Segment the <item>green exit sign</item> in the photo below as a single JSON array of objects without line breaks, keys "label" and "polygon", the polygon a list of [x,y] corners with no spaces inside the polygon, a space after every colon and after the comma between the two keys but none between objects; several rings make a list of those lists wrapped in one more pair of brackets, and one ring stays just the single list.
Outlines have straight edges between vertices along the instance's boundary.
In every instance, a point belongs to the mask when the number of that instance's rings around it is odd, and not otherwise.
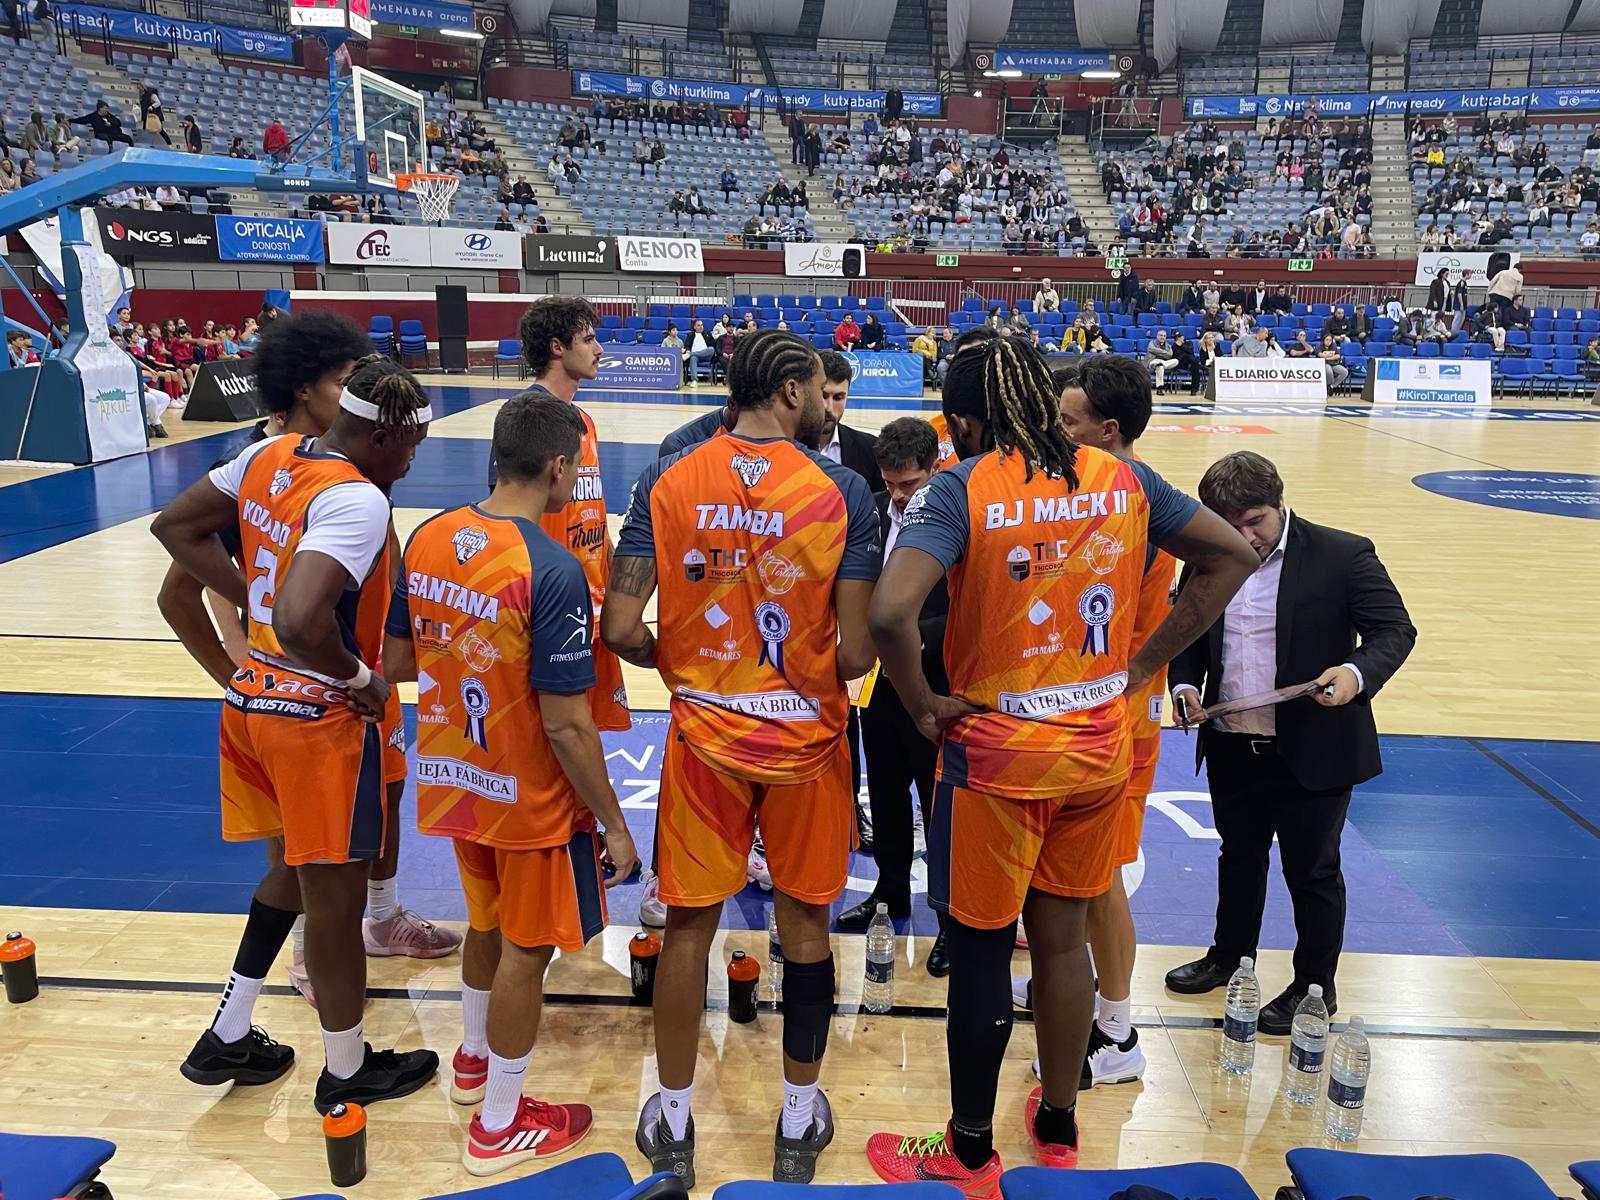
[{"label": "green exit sign", "polygon": [[954,267],[958,265],[959,261],[959,255],[952,253],[940,253],[935,256],[937,267]]},{"label": "green exit sign", "polygon": [[1314,260],[1310,258],[1299,258],[1288,260],[1288,270],[1292,272],[1308,272],[1313,270]]},{"label": "green exit sign", "polygon": [[1109,270],[1124,270],[1128,268],[1128,259],[1124,257],[1119,258],[1109,258],[1105,259],[1105,268]]},{"label": "green exit sign", "polygon": [[420,31],[418,27],[405,25],[397,25],[397,31],[403,35],[414,36],[418,35]]}]

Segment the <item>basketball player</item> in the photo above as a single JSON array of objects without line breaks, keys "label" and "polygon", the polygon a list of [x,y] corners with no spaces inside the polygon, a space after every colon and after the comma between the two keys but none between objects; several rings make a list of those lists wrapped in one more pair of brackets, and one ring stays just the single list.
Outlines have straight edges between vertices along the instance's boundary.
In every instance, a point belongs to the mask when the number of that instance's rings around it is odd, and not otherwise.
[{"label": "basketball player", "polygon": [[[184,570],[246,611],[250,659],[230,680],[222,718],[222,830],[227,841],[283,837],[285,864],[296,869],[306,916],[307,967],[317,995],[327,1065],[315,1088],[319,1112],[345,1101],[368,1103],[411,1093],[438,1070],[433,1052],[374,1052],[362,1039],[361,1012],[365,986],[361,917],[370,862],[381,854],[385,830],[380,724],[388,706],[390,687],[367,663],[378,659],[391,579],[388,488],[406,473],[431,417],[426,395],[407,371],[384,361],[360,367],[340,394],[338,415],[322,438],[283,436],[260,442],[185,491],[156,519],[152,530]],[[266,1082],[287,1070],[294,1053],[247,1026],[254,992],[232,978],[217,1025],[226,1025],[238,1004],[248,1032],[229,1042],[209,1029],[191,1051],[185,1075],[203,1082]],[[242,575],[217,535],[232,526],[241,532]]]},{"label": "basketball player", "polygon": [[728,432],[733,428],[737,418],[737,410],[731,399],[725,406],[705,413],[684,424],[664,438],[658,449],[658,458],[665,458],[701,442]]},{"label": "basketball player", "polygon": [[[269,411],[252,433],[252,443],[277,435],[322,436],[332,423],[344,384],[371,345],[356,324],[332,313],[311,312],[272,323],[261,337],[254,362],[257,390]],[[283,864],[281,839],[266,840],[268,868],[254,894],[227,991],[260,989],[287,936],[293,935],[294,949],[289,970],[290,984],[315,1005],[304,963],[302,907],[295,873]],[[165,576],[157,601],[162,613],[188,652],[224,690],[248,654],[239,612],[174,563]],[[460,935],[426,921],[400,906],[397,891],[399,836],[387,839],[382,856],[372,863],[368,889],[368,919],[363,928],[369,953],[403,953],[427,959],[448,954],[460,944]],[[396,832],[406,770],[403,718],[396,694],[384,719],[384,775],[389,824]],[[236,1006],[220,1034],[226,1042],[248,1031],[249,1008]],[[241,533],[235,525],[219,535],[229,555],[238,560]]]},{"label": "basketball player", "polygon": [[549,514],[562,515],[582,481],[588,423],[578,408],[537,388],[508,401],[495,419],[496,488],[485,502],[440,513],[413,533],[390,611],[385,662],[399,678],[419,679],[418,818],[422,833],[452,838],[471,921],[463,964],[464,1040],[454,1056],[453,1100],[484,1105],[470,1123],[463,1165],[479,1177],[563,1153],[587,1136],[594,1116],[586,1104],[548,1104],[522,1095],[540,1020],[543,976],[555,951],[578,952],[606,923],[595,818],[600,819],[612,861],[631,868],[636,853],[611,785],[589,701],[595,680],[590,589],[580,562],[538,525]]},{"label": "basketball player", "polygon": [[[876,1134],[868,1142],[868,1160],[887,1181],[944,1178],[974,1197],[997,1196],[1001,1167],[991,1136],[998,1076],[1013,1021],[1009,972],[1017,915],[1025,908],[1035,974],[1034,997],[1043,1080],[1026,1105],[1028,1130],[1040,1166],[1074,1166],[1079,1152],[1074,1103],[1092,1021],[1092,990],[1085,941],[1085,902],[1110,888],[1130,760],[1124,692],[1140,690],[1169,657],[1206,629],[1255,565],[1244,539],[1144,466],[1068,440],[1043,356],[1013,337],[955,358],[946,381],[942,404],[961,463],[936,475],[912,501],[872,606],[872,630],[883,664],[909,712],[929,738],[942,738],[930,842],[930,900],[944,912],[952,963],[947,1031],[953,1115],[945,1131],[924,1138]],[[1151,541],[1186,559],[1207,582],[1199,597],[1180,603],[1162,627],[1130,661],[1132,631]],[[917,618],[928,591],[945,572],[951,601],[945,657],[953,695],[932,694],[922,670]]]},{"label": "basketball player", "polygon": [[[817,1083],[834,1004],[835,970],[828,940],[828,905],[845,888],[855,802],[846,740],[847,680],[864,674],[874,661],[864,622],[878,558],[878,521],[863,479],[811,450],[823,423],[821,360],[809,344],[791,333],[765,329],[742,337],[729,366],[729,387],[739,415],[734,430],[646,467],[636,485],[619,542],[601,628],[605,641],[629,662],[658,669],[671,694],[672,722],[662,769],[658,817],[660,891],[669,913],[655,988],[654,1023],[660,1088],[642,1111],[635,1142],[656,1170],[672,1170],[693,1187],[695,1138],[691,1107],[707,960],[724,900],[744,887],[757,816],[764,835],[786,965],[783,991],[784,1107],[775,1135],[774,1180],[808,1183],[835,1129],[830,1108]],[[643,622],[645,604],[657,587],[659,642]]]},{"label": "basketball player", "polygon": [[[1131,985],[1137,938],[1120,868],[1137,860],[1148,795],[1152,789],[1159,752],[1166,669],[1164,664],[1145,687],[1127,698],[1131,759],[1110,890],[1088,901],[1086,920],[1098,991],[1095,999],[1096,1017],[1080,1079],[1080,1091],[1098,1085],[1132,1082],[1142,1077],[1146,1062],[1131,1020]],[[1143,364],[1127,356],[1095,355],[1057,370],[1052,377],[1060,403],[1063,431],[1078,444],[1103,450],[1123,459],[1134,459],[1133,444],[1147,427],[1153,405],[1149,372]],[[1143,645],[1170,612],[1176,563],[1166,551],[1156,550],[1140,584],[1131,645]],[[1088,550],[1102,561],[1112,547],[1102,541]],[[1028,980],[1021,980],[1013,993],[1026,999]]]},{"label": "basketball player", "polygon": [[[528,394],[551,396],[575,407],[585,427],[581,454],[574,464],[577,475],[572,495],[561,510],[542,515],[541,523],[546,533],[577,557],[589,582],[594,614],[602,612],[612,552],[598,456],[599,439],[592,418],[573,401],[581,381],[596,379],[605,351],[595,335],[600,319],[590,304],[580,297],[551,296],[531,304],[518,326],[523,353],[535,380]],[[632,727],[619,659],[597,637],[592,647],[596,683],[590,691],[590,704],[598,730],[625,731]],[[496,481],[497,455],[492,448],[489,483],[492,489]]]}]

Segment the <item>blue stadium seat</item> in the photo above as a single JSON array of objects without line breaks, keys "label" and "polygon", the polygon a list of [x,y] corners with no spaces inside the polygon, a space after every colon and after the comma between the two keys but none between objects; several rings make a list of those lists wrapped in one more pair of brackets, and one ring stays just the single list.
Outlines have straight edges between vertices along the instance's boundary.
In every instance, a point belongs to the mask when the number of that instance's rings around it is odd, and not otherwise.
[{"label": "blue stadium seat", "polygon": [[407,358],[419,356],[423,358],[425,368],[429,363],[429,351],[423,325],[420,320],[402,320],[399,329],[399,350],[402,361]]},{"label": "blue stadium seat", "polygon": [[0,1133],[0,1179],[8,1200],[49,1200],[75,1194],[82,1186],[96,1177],[103,1166],[115,1153],[115,1144],[105,1140],[89,1138]]},{"label": "blue stadium seat", "polygon": [[1570,1172],[1574,1180],[1579,1183],[1587,1200],[1600,1200],[1600,1159],[1572,1164]]},{"label": "blue stadium seat", "polygon": [[737,1181],[722,1185],[712,1194],[712,1200],[959,1200],[962,1192],[951,1184],[932,1182],[850,1185],[813,1185],[785,1184],[762,1181]]},{"label": "blue stadium seat", "polygon": [[1020,1167],[1005,1171],[1000,1180],[1003,1200],[1103,1200],[1137,1186],[1177,1196],[1203,1196],[1211,1200],[1259,1200],[1258,1196],[1238,1170],[1216,1163],[1190,1163],[1181,1165],[1113,1170],[1058,1170],[1035,1167]]},{"label": "blue stadium seat", "polygon": [[[439,1196],[431,1200],[681,1200],[688,1195],[680,1179],[668,1173],[659,1173],[635,1183],[624,1161],[613,1153],[596,1153],[552,1167],[542,1172],[500,1183]],[[299,1200],[344,1200],[333,1194],[316,1194]]]},{"label": "blue stadium seat", "polygon": [[387,356],[392,355],[394,348],[394,323],[392,317],[379,315],[372,317],[369,323],[369,339],[375,352]]},{"label": "blue stadium seat", "polygon": [[[501,364],[517,363],[520,367],[522,362],[520,340],[513,338],[499,340],[494,360],[494,377],[499,378]],[[519,371],[519,377],[526,377],[526,371],[523,369]]]},{"label": "blue stadium seat", "polygon": [[1289,1169],[1306,1200],[1340,1200],[1345,1197],[1362,1196],[1374,1200],[1413,1200],[1420,1196],[1447,1196],[1455,1200],[1558,1200],[1555,1194],[1531,1167],[1517,1159],[1495,1154],[1448,1156],[1401,1156],[1358,1153],[1349,1151],[1305,1148],[1289,1151],[1286,1157]]}]

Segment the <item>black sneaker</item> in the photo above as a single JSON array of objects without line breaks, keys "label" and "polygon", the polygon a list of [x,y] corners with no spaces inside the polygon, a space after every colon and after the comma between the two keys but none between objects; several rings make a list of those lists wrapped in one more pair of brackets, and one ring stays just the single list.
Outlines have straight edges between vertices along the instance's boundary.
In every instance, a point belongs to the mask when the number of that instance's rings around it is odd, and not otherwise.
[{"label": "black sneaker", "polygon": [[214,1086],[232,1082],[243,1085],[258,1085],[273,1082],[293,1068],[294,1048],[277,1043],[257,1027],[252,1027],[246,1035],[233,1042],[223,1042],[211,1028],[204,1032],[180,1067],[181,1074],[193,1083]]},{"label": "black sneaker", "polygon": [[650,1161],[654,1172],[671,1172],[677,1175],[687,1190],[695,1186],[695,1132],[692,1115],[688,1121],[683,1140],[673,1140],[662,1110],[662,1101],[658,1093],[651,1096],[642,1110],[636,1132],[636,1146]]},{"label": "black sneaker", "polygon": [[797,1139],[786,1138],[783,1134],[781,1116],[775,1134],[774,1151],[773,1182],[784,1183],[809,1184],[813,1179],[818,1156],[831,1143],[835,1129],[830,1105],[825,1095],[819,1091],[817,1095],[811,1124],[802,1137]]},{"label": "black sneaker", "polygon": [[364,1106],[412,1094],[428,1083],[437,1073],[439,1061],[437,1053],[429,1050],[402,1052],[390,1050],[375,1051],[365,1043],[365,1058],[357,1073],[346,1079],[335,1078],[325,1068],[318,1079],[314,1100],[317,1111],[325,1116],[336,1105],[354,1102]]}]

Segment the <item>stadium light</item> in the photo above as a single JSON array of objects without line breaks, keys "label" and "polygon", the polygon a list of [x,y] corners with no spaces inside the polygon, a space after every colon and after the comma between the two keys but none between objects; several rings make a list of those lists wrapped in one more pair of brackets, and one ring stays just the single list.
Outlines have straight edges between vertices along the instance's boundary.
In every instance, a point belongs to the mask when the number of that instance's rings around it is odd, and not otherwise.
[{"label": "stadium light", "polygon": [[441,36],[465,40],[484,40],[484,34],[476,31],[448,29],[441,29],[437,31]]},{"label": "stadium light", "polygon": [[1092,69],[1081,72],[1081,78],[1088,80],[1119,80],[1122,76],[1121,71],[1107,69],[1097,70]]}]

